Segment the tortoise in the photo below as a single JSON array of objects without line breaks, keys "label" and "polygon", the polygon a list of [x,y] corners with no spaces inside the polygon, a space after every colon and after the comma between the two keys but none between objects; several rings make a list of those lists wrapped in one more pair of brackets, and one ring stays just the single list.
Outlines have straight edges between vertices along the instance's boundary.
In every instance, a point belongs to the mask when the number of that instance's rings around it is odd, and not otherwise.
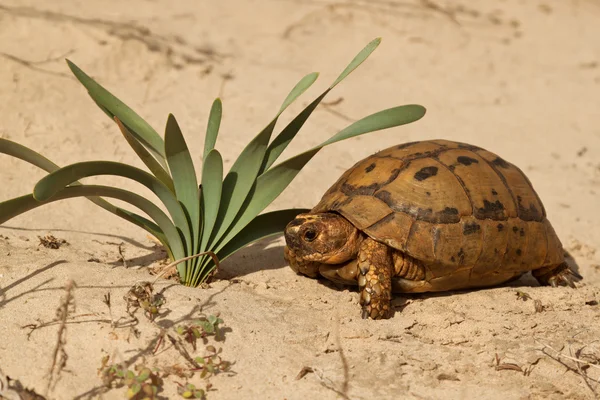
[{"label": "tortoise", "polygon": [[574,288],[573,277],[582,278],[565,263],[562,244],[546,216],[545,208],[529,180],[519,168],[493,153],[473,145],[445,140],[429,140],[401,144],[378,152],[360,161],[344,173],[309,213],[300,214],[286,226],[284,256],[295,273],[314,278],[322,277],[346,285],[358,285],[363,318],[381,319],[391,317],[391,293],[411,293],[434,292],[495,286],[513,280],[530,271],[541,285],[568,285]]}]

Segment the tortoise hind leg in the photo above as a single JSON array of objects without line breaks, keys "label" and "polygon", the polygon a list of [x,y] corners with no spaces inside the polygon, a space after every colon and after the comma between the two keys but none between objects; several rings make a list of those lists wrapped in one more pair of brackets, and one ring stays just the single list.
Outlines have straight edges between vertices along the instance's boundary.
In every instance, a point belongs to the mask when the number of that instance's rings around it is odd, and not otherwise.
[{"label": "tortoise hind leg", "polygon": [[561,263],[553,266],[543,267],[532,271],[532,275],[537,279],[540,285],[557,287],[562,284],[567,285],[575,289],[576,287],[573,281],[573,276],[579,279],[583,279],[580,275],[571,269],[565,261]]},{"label": "tortoise hind leg", "polygon": [[362,306],[362,318],[365,319],[369,317],[373,319],[388,319],[391,315],[391,299],[393,264],[391,254],[389,247],[370,238],[366,238],[362,243],[359,251],[358,258],[359,273],[358,277],[359,291],[361,292],[360,303]]}]

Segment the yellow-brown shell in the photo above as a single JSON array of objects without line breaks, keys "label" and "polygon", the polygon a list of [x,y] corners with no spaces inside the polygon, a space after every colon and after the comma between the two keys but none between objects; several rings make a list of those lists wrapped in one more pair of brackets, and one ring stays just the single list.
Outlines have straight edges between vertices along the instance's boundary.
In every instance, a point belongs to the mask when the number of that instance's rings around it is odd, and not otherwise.
[{"label": "yellow-brown shell", "polygon": [[490,152],[472,145],[442,140],[431,140],[404,144],[383,150],[355,164],[327,191],[313,212],[337,211],[370,237],[427,263],[428,280],[465,270],[471,279],[498,271],[526,271],[563,262],[562,245],[546,217],[544,206],[527,178],[519,168]]}]

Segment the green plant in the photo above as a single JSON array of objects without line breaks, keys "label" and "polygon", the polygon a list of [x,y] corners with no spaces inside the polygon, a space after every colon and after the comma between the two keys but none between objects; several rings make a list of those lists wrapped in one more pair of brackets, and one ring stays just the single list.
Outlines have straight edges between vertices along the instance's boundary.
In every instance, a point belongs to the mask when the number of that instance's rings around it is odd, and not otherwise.
[{"label": "green plant", "polygon": [[206,378],[212,375],[222,372],[228,372],[231,366],[231,363],[227,361],[223,361],[219,355],[222,351],[222,347],[217,350],[214,346],[210,345],[206,347],[206,352],[205,356],[201,357],[197,357],[193,360],[201,366],[201,371],[200,378]]},{"label": "green plant", "polygon": [[204,399],[206,398],[204,390],[200,388],[196,388],[196,386],[190,383],[184,385],[179,385],[178,390],[178,394],[182,397],[186,399]]},{"label": "green plant", "polygon": [[[271,140],[276,123],[282,112],[316,81],[318,73],[311,73],[302,78],[291,91],[276,115],[258,135],[250,141],[224,178],[222,156],[215,147],[221,121],[222,105],[219,99],[214,100],[209,117],[204,146],[202,169],[199,186],[192,158],[174,115],[168,115],[164,139],[141,117],[68,60],[69,67],[94,101],[117,124],[128,143],[149,169],[150,173],[126,164],[106,161],[79,162],[61,168],[33,150],[5,139],[0,139],[0,152],[19,158],[50,172],[36,184],[32,193],[0,203],[0,224],[22,213],[49,202],[75,197],[85,196],[98,205],[151,233],[163,244],[172,260],[178,260],[197,254],[204,256],[185,260],[176,267],[182,284],[196,287],[208,279],[217,264],[208,254],[215,255],[221,261],[248,244],[265,237],[281,233],[288,222],[305,209],[287,209],[260,214],[289,184],[310,159],[325,146],[366,133],[414,122],[425,115],[425,109],[419,105],[407,105],[392,108],[372,114],[350,125],[319,145],[274,166],[275,162],[325,96],[365,60],[381,42],[379,38],[369,43],[351,62],[331,85],[302,111]],[[77,180],[96,175],[115,175],[130,178],[151,189],[162,202],[169,215],[144,197],[119,188],[96,185],[83,185]],[[103,198],[115,198],[129,203],[145,212],[150,219],[113,205]]]},{"label": "green plant", "polygon": [[219,325],[223,323],[222,319],[213,315],[206,316],[202,316],[191,324],[187,325],[178,325],[175,329],[178,334],[184,337],[185,341],[191,344],[194,350],[196,350],[196,341],[201,338],[203,339],[210,335],[214,335],[217,341],[221,338],[221,334]]},{"label": "green plant", "polygon": [[109,359],[107,355],[102,361],[102,366],[100,371],[104,384],[108,387],[119,387],[127,386],[126,398],[133,400],[148,400],[157,398],[157,394],[162,387],[164,381],[157,374],[148,368],[138,364],[134,368],[135,372],[128,369],[120,365],[116,364],[107,365]]}]

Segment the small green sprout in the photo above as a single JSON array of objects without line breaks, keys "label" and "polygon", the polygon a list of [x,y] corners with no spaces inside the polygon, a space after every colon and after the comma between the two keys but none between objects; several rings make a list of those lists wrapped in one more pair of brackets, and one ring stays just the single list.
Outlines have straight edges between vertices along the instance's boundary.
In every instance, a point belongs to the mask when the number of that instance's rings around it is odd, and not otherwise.
[{"label": "small green sprout", "polygon": [[127,312],[132,316],[138,308],[144,309],[144,314],[149,321],[154,321],[158,315],[161,307],[166,303],[166,299],[162,294],[153,292],[153,285],[149,282],[140,282],[133,285],[124,297],[127,308]]},{"label": "small green sprout", "polygon": [[222,360],[219,355],[222,351],[222,348],[217,349],[211,345],[206,347],[206,355],[202,357],[196,357],[194,360],[202,367],[200,377],[205,378],[217,374],[221,372],[226,372],[230,370],[231,364],[230,362]]},{"label": "small green sprout", "polygon": [[515,291],[515,292],[517,299],[524,301],[531,299],[531,297],[528,293],[518,290]]},{"label": "small green sprout", "polygon": [[126,393],[126,398],[132,400],[150,400],[157,399],[157,394],[162,387],[163,381],[156,372],[142,365],[136,365],[132,371],[120,365],[116,364],[107,365],[109,360],[108,355],[102,359],[102,367],[100,371],[104,384],[108,387],[114,387],[118,388],[126,386],[128,389]]},{"label": "small green sprout", "polygon": [[199,339],[203,339],[211,335],[215,336],[216,340],[220,340],[222,334],[219,325],[225,322],[217,316],[210,315],[208,316],[202,316],[191,324],[189,325],[180,325],[175,328],[175,330],[179,335],[183,336],[186,342],[190,343],[195,351],[197,347],[195,342]]},{"label": "small green sprout", "polygon": [[200,388],[196,388],[196,386],[190,383],[184,385],[180,385],[178,388],[178,392],[183,398],[188,399],[205,399],[205,391]]}]

